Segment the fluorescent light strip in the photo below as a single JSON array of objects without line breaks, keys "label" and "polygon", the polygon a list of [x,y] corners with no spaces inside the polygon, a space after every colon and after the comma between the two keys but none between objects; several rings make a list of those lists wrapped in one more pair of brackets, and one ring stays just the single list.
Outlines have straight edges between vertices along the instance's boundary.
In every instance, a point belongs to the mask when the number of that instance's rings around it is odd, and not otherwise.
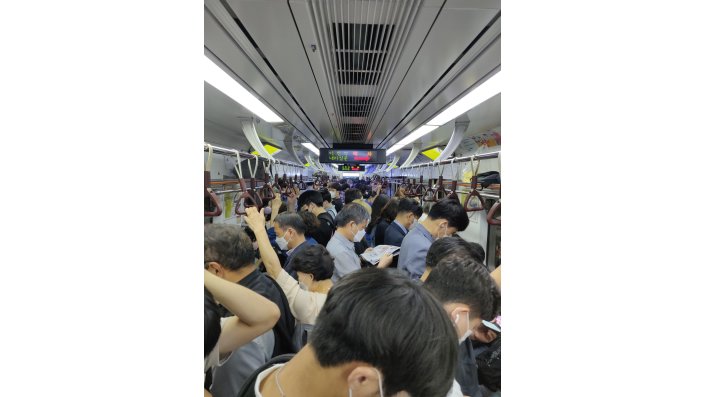
[{"label": "fluorescent light strip", "polygon": [[390,148],[387,152],[387,156],[393,153],[402,148],[408,144],[429,133],[438,128],[438,126],[430,125],[423,125],[408,135],[403,139]]},{"label": "fluorescent light strip", "polygon": [[302,145],[312,152],[316,154],[318,157],[319,153],[319,149],[315,147],[312,143],[306,142],[304,143],[302,143]]},{"label": "fluorescent light strip", "polygon": [[387,157],[402,148],[408,144],[427,134],[439,127],[454,119],[497,94],[501,92],[501,71],[498,72],[483,83],[471,91],[462,98],[434,118],[426,124],[418,128],[413,132],[387,150]]},{"label": "fluorescent light strip", "polygon": [[501,71],[495,74],[479,86],[471,91],[462,98],[427,123],[429,125],[441,126],[454,119],[490,98],[501,92]]},{"label": "fluorescent light strip", "polygon": [[263,120],[270,123],[281,123],[284,121],[265,105],[218,66],[214,62],[204,55],[205,60],[204,65],[204,69],[205,75],[204,80],[223,93],[249,110]]},{"label": "fluorescent light strip", "polygon": [[345,177],[360,177],[361,172],[342,172],[342,175]]}]

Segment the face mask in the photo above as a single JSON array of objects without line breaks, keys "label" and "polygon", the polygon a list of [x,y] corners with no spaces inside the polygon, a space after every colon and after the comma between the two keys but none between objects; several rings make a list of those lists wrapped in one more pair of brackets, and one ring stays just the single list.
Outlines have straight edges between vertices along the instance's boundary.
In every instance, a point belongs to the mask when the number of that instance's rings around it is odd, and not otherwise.
[{"label": "face mask", "polygon": [[[468,328],[466,332],[457,340],[459,340],[459,344],[462,343],[473,334],[472,329]],[[468,327],[470,327],[469,312],[466,312],[467,324]],[[459,319],[459,314],[457,314],[454,322],[457,328]]]},{"label": "face mask", "polygon": [[443,235],[440,235],[440,227],[439,230],[439,234],[436,238],[436,240],[443,238],[448,236],[447,231],[447,226],[445,226],[444,225],[443,230],[444,228]]},{"label": "face mask", "polygon": [[276,239],[275,241],[281,250],[285,251],[288,250],[288,242],[284,236],[284,235],[281,237],[276,237]]},{"label": "face mask", "polygon": [[364,229],[359,231],[355,234],[353,241],[354,239],[354,242],[358,242],[362,240],[364,238],[365,234],[365,230]]},{"label": "face mask", "polygon": [[[378,375],[378,381],[380,397],[384,397],[384,395],[382,385],[381,375],[379,371],[375,368],[374,369]],[[349,397],[352,397],[352,390],[353,389],[349,388]]]},{"label": "face mask", "polygon": [[337,192],[331,192],[331,198],[333,199],[337,198]]}]

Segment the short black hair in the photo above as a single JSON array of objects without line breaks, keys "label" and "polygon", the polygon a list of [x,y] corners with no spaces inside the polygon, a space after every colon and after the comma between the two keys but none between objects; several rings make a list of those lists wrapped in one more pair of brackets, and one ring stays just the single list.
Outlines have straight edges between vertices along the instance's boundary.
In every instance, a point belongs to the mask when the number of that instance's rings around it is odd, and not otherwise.
[{"label": "short black hair", "polygon": [[363,197],[362,193],[359,189],[351,188],[346,190],[345,191],[345,204],[349,204],[350,203],[357,199],[362,199]]},{"label": "short black hair", "polygon": [[456,252],[444,256],[430,273],[424,284],[442,303],[464,303],[471,307],[474,315],[486,320],[492,320],[497,316],[500,310],[501,297],[497,285],[485,267],[463,253]]},{"label": "short black hair", "polygon": [[298,204],[299,208],[302,206],[312,203],[320,207],[323,205],[323,199],[321,193],[317,191],[312,190],[308,190],[301,193],[298,199]]},{"label": "short black hair", "polygon": [[432,219],[432,220],[443,219],[448,221],[448,226],[456,228],[459,231],[464,231],[469,224],[469,219],[465,210],[458,200],[445,198],[437,202],[430,210],[428,217]]},{"label": "short black hair", "polygon": [[483,247],[479,244],[475,242],[469,242],[468,241],[470,253],[469,251],[470,256],[478,262],[482,264],[484,264],[485,258],[485,251]]},{"label": "short black hair", "polygon": [[221,333],[220,320],[220,316],[217,305],[214,300],[210,292],[204,288],[204,356],[206,358],[216,345]]},{"label": "short black hair", "polygon": [[312,237],[313,235],[320,226],[320,220],[312,212],[306,211],[300,211],[298,214],[302,220],[305,228],[304,233],[305,237]]},{"label": "short black hair", "polygon": [[338,190],[341,190],[346,191],[350,187],[348,183],[345,182],[340,185],[341,189]]},{"label": "short black hair", "polygon": [[326,248],[319,244],[304,246],[291,260],[291,266],[294,271],[298,271],[304,273],[312,274],[316,281],[331,279],[334,271],[334,262],[333,258]]},{"label": "short black hair", "polygon": [[254,232],[248,227],[250,226],[243,226],[243,231],[245,232],[252,242],[255,242],[256,240],[256,236]]},{"label": "short black hair", "polygon": [[444,397],[451,388],[454,377],[458,351],[456,333],[445,310],[432,294],[412,281],[398,269],[363,268],[342,278],[331,289],[318,317],[309,339],[316,358],[323,368],[354,362],[362,362],[378,368],[382,374],[384,395],[393,395],[403,390],[415,397]]},{"label": "short black hair", "polygon": [[305,234],[306,230],[306,225],[300,214],[289,211],[278,214],[274,221],[281,229],[292,228],[297,234]]},{"label": "short black hair", "polygon": [[404,197],[399,200],[398,208],[397,213],[406,213],[410,212],[414,214],[418,218],[423,214],[421,206],[413,200],[409,198]]},{"label": "short black hair", "polygon": [[237,270],[254,263],[256,257],[252,242],[243,229],[237,226],[228,224],[206,224],[204,234],[204,260],[218,263],[230,270]]},{"label": "short black hair", "polygon": [[332,182],[334,183],[329,183],[328,186],[329,189],[333,189],[337,191],[343,190],[342,189],[341,184],[336,182]]},{"label": "short black hair", "polygon": [[332,197],[330,192],[326,189],[324,189],[320,190],[323,202],[327,202],[326,201],[330,203],[332,202]]},{"label": "short black hair", "polygon": [[456,235],[447,237],[440,238],[432,243],[427,253],[425,264],[427,268],[434,268],[443,257],[450,254],[457,253],[468,256],[481,263],[484,261],[484,253],[482,260],[477,260],[475,249],[471,243]]},{"label": "short black hair", "polygon": [[350,203],[345,205],[337,215],[335,219],[336,227],[341,227],[345,226],[351,222],[358,224],[364,223],[365,221],[369,221],[370,215],[367,210],[361,205],[357,203]]}]

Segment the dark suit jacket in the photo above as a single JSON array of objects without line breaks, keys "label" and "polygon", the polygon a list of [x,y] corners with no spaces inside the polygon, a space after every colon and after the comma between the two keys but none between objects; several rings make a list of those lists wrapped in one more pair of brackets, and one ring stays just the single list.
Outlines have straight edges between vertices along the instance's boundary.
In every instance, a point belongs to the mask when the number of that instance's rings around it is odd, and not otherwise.
[{"label": "dark suit jacket", "polygon": [[386,245],[391,245],[400,247],[403,239],[406,234],[399,225],[393,222],[387,227],[385,232],[384,243]]}]

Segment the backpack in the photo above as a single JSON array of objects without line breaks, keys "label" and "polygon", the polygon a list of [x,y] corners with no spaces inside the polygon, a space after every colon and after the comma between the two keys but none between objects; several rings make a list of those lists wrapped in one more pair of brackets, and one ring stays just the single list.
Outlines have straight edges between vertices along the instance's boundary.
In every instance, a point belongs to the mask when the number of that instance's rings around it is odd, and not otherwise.
[{"label": "backpack", "polygon": [[500,389],[501,385],[501,336],[499,336],[489,344],[476,349],[476,361],[478,368],[478,377],[479,383],[494,392]]}]

